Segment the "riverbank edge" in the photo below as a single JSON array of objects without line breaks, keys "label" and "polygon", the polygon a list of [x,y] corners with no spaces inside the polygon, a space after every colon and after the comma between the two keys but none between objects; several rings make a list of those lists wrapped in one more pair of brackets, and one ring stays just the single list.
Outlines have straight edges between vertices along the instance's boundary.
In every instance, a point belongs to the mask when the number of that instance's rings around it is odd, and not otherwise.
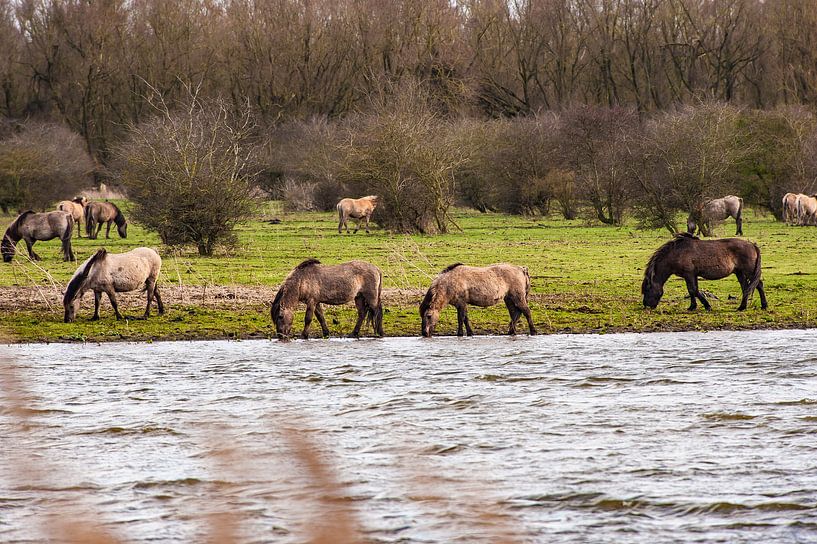
[{"label": "riverbank edge", "polygon": [[[6,331],[0,331],[0,343],[9,346],[32,344],[95,344],[174,342],[187,341],[191,342],[229,340],[235,341],[252,340],[262,340],[279,341],[271,330],[255,330],[245,334],[203,333],[155,335],[122,335],[118,338],[104,337],[25,337]],[[801,322],[789,322],[770,324],[751,324],[739,325],[729,324],[713,327],[692,327],[668,325],[656,325],[644,327],[612,326],[604,328],[578,327],[538,331],[538,336],[591,334],[600,335],[634,333],[644,334],[661,333],[739,331],[812,330],[816,328],[814,325]],[[312,329],[309,340],[318,341],[325,339],[352,338],[347,334],[332,334],[328,337],[320,337],[319,330]],[[506,330],[481,330],[474,336],[508,336]],[[420,333],[407,333],[387,334],[381,338],[420,338]],[[457,338],[455,334],[443,333],[434,336],[438,338]],[[528,336],[526,327],[520,329],[516,336],[521,337]],[[379,339],[371,334],[361,334],[360,339]],[[301,340],[299,332],[292,340]]]}]

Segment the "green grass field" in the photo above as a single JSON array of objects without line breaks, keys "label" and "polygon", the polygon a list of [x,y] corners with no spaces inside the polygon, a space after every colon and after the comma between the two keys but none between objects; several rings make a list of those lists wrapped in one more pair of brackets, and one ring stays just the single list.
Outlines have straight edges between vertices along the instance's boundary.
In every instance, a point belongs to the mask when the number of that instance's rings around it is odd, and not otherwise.
[{"label": "green grass field", "polygon": [[[206,293],[216,286],[242,286],[263,294],[271,293],[292,267],[310,256],[332,264],[358,258],[372,262],[383,269],[386,311],[384,324],[387,335],[419,335],[417,304],[436,272],[454,262],[481,265],[502,261],[529,266],[532,280],[531,309],[540,332],[593,332],[814,327],[817,314],[813,261],[817,243],[817,228],[787,226],[768,216],[747,212],[744,229],[748,238],[758,243],[762,250],[764,279],[771,309],[761,312],[757,295],[747,312],[736,313],[740,289],[734,277],[714,282],[701,282],[701,288],[717,296],[711,312],[688,312],[684,282],[674,277],[667,285],[664,298],[656,311],[645,311],[641,305],[640,288],[644,265],[652,252],[670,237],[666,231],[641,231],[632,226],[616,228],[554,218],[529,218],[458,210],[455,218],[463,231],[440,236],[394,235],[375,229],[372,234],[338,235],[334,213],[283,213],[278,203],[270,203],[259,216],[239,227],[239,247],[210,258],[199,257],[193,249],[175,251],[162,247],[156,236],[131,223],[127,240],[121,240],[113,231],[109,240],[76,239],[73,247],[80,262],[101,246],[116,253],[144,245],[158,248],[163,257],[162,287],[168,311],[161,319],[116,321],[105,298],[100,322],[89,322],[93,297],[86,295],[78,323],[63,324],[60,292],[78,264],[61,262],[59,241],[39,242],[35,248],[44,260],[37,264],[26,261],[24,243],[12,264],[2,264],[0,287],[3,293],[1,332],[10,341],[81,341],[266,337],[272,334],[266,299],[213,302]],[[489,309],[471,309],[471,321],[477,333],[503,333],[507,328],[507,312],[503,304]],[[333,335],[350,332],[355,312],[351,306],[326,309]],[[454,334],[456,326],[455,310],[448,309],[438,327],[439,334]],[[715,230],[720,236],[732,235],[735,224],[729,222]],[[194,295],[174,300],[174,293],[183,288]],[[267,221],[275,216],[284,221],[276,226]],[[6,226],[14,217],[2,217]],[[300,316],[294,329],[300,332]]]}]

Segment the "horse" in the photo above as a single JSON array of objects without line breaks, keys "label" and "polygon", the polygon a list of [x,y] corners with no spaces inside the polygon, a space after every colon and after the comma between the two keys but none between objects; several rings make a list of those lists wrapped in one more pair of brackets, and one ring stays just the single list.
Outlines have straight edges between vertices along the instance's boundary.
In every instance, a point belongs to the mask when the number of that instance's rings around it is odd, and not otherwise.
[{"label": "horse", "polygon": [[346,226],[346,234],[349,230],[347,221],[349,217],[357,220],[357,225],[353,233],[358,232],[361,222],[365,219],[365,231],[369,234],[369,221],[378,203],[379,196],[371,195],[357,199],[347,198],[341,199],[337,205],[337,209],[339,217],[338,233],[340,234],[343,226]]},{"label": "horse", "polygon": [[57,211],[38,213],[28,210],[19,215],[7,229],[0,244],[0,249],[4,262],[11,262],[16,251],[16,245],[21,239],[25,241],[29,255],[32,260],[40,260],[39,256],[33,251],[33,246],[36,241],[46,241],[56,238],[61,240],[64,261],[75,261],[75,256],[72,249],[71,238],[74,225],[74,220],[70,213],[62,211]]},{"label": "horse", "polygon": [[99,250],[78,268],[69,282],[64,295],[63,302],[65,312],[64,323],[74,322],[83,294],[89,290],[93,290],[95,307],[92,321],[99,319],[99,309],[102,292],[107,294],[115,313],[116,320],[124,319],[119,311],[115,293],[133,291],[143,286],[147,294],[147,303],[144,318],[149,317],[153,299],[155,298],[159,315],[164,314],[164,307],[156,284],[162,264],[161,258],[155,250],[143,246],[125,253],[117,254],[109,253],[104,249]]},{"label": "horse", "polygon": [[324,338],[330,335],[322,309],[320,304],[340,305],[354,300],[359,315],[351,336],[358,338],[365,317],[372,323],[376,336],[383,336],[383,312],[381,296],[382,286],[382,273],[377,266],[361,261],[353,261],[336,265],[322,265],[318,259],[308,259],[296,266],[285,279],[274,298],[271,308],[271,316],[278,338],[284,340],[290,337],[295,307],[301,302],[306,304],[304,327],[301,337],[307,340],[313,315],[317,316]]},{"label": "horse", "polygon": [[76,228],[77,237],[81,237],[81,230],[80,223],[84,216],[85,207],[87,204],[87,198],[83,196],[84,197],[75,197],[74,199],[61,201],[57,206],[57,210],[67,212],[71,214],[74,220]]},{"label": "horse", "polygon": [[792,225],[797,224],[797,199],[799,195],[794,193],[787,193],[783,196],[782,203],[783,219],[786,224]]},{"label": "horse", "polygon": [[798,224],[801,225],[813,225],[817,220],[817,200],[816,195],[808,196],[809,195],[799,194],[796,200]]},{"label": "horse", "polygon": [[481,267],[466,266],[460,262],[446,267],[433,281],[419,307],[422,325],[422,337],[432,337],[441,311],[448,303],[456,308],[458,319],[458,336],[463,336],[463,324],[469,337],[473,335],[467,311],[467,304],[483,307],[492,306],[504,300],[510,315],[509,335],[516,335],[516,324],[522,314],[527,320],[530,336],[537,333],[533,322],[527,300],[530,288],[530,279],[527,268],[504,263]]},{"label": "horse", "polygon": [[[724,197],[707,201],[700,208],[698,214],[693,213],[689,215],[687,223],[688,229],[688,233],[694,235],[697,227],[700,234],[707,236],[711,236],[711,227],[713,223],[722,221],[729,217],[733,217],[737,223],[736,236],[743,236],[742,225],[742,221],[743,199],[733,195],[728,195]],[[697,214],[700,224],[696,224],[696,216]]]},{"label": "horse", "polygon": [[737,311],[745,311],[749,299],[756,288],[760,296],[762,309],[768,308],[761,273],[761,255],[758,246],[751,242],[736,238],[730,238],[714,240],[702,240],[688,233],[680,233],[656,250],[648,262],[642,284],[643,306],[655,309],[663,295],[663,286],[672,274],[676,275],[684,279],[691,299],[689,310],[696,310],[698,298],[706,310],[711,310],[711,305],[700,291],[698,285],[698,277],[710,280],[722,279],[732,274],[736,275],[742,290],[742,299]]},{"label": "horse", "polygon": [[112,222],[116,223],[118,232],[121,238],[127,238],[127,223],[124,216],[120,210],[115,204],[108,202],[91,202],[86,205],[85,210],[86,231],[89,238],[96,239],[102,228],[102,223],[107,223],[106,235],[108,239]]}]

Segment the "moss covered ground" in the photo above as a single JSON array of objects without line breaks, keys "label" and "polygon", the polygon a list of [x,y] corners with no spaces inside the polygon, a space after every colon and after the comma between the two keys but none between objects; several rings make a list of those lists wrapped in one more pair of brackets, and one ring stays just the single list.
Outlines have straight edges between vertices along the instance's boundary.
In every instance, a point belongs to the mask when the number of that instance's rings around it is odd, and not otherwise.
[{"label": "moss covered ground", "polygon": [[[712,312],[687,311],[686,289],[681,279],[671,279],[658,310],[647,311],[641,306],[640,287],[644,266],[652,251],[669,238],[668,231],[639,231],[634,224],[619,228],[554,218],[531,218],[458,210],[454,217],[462,230],[439,236],[395,235],[375,229],[371,234],[337,235],[334,213],[283,213],[278,203],[270,203],[254,218],[238,227],[238,246],[211,257],[199,257],[194,250],[172,250],[161,245],[157,237],[132,223],[125,241],[112,232],[110,240],[75,239],[74,248],[80,262],[101,246],[116,253],[144,245],[158,248],[164,260],[161,284],[168,311],[161,319],[115,321],[106,299],[103,303],[101,322],[89,322],[93,297],[86,295],[78,323],[62,323],[61,291],[78,264],[61,262],[58,240],[38,243],[37,250],[44,260],[35,264],[18,255],[12,264],[0,264],[0,334],[9,341],[87,341],[270,337],[272,332],[267,306],[278,284],[297,263],[312,256],[327,264],[362,258],[379,266],[384,272],[385,332],[391,336],[419,334],[417,303],[437,271],[456,261],[476,265],[507,262],[529,266],[532,282],[531,309],[540,332],[597,332],[815,327],[817,300],[814,296],[817,228],[787,226],[766,215],[747,211],[744,229],[748,238],[758,243],[762,250],[764,279],[771,309],[760,311],[757,295],[747,312],[736,312],[740,290],[734,277],[718,281],[701,281],[701,287],[715,296]],[[502,333],[507,330],[507,312],[503,304],[489,309],[471,309],[471,320],[477,334]],[[353,306],[327,308],[327,318],[334,335],[350,332],[354,318]],[[442,335],[456,332],[455,310],[446,310],[437,331]],[[125,299],[131,314],[139,314],[140,296]],[[715,230],[719,236],[732,235],[734,226],[730,221]],[[0,216],[3,226],[14,217]],[[128,202],[122,204],[127,216]]]}]

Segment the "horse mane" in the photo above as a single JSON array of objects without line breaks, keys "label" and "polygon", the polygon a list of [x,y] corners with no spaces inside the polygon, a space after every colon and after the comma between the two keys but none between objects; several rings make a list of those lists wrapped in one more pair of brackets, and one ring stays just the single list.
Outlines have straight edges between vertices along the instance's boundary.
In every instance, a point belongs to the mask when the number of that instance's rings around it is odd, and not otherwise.
[{"label": "horse mane", "polygon": [[71,200],[72,202],[83,205],[83,202],[86,200],[85,197],[83,197],[77,196]]},{"label": "horse mane", "polygon": [[126,223],[126,220],[124,216],[121,211],[115,204],[108,202],[114,209],[116,213],[114,220],[115,224],[119,227]]},{"label": "horse mane", "polygon": [[420,310],[420,314],[423,315],[428,308],[429,308],[434,295],[434,291],[433,287],[430,287],[424,297],[420,304],[419,308]]},{"label": "horse mane", "polygon": [[456,268],[465,265],[462,263],[455,263],[448,266],[440,272],[443,273],[447,273]]},{"label": "horse mane", "polygon": [[67,286],[63,301],[64,304],[72,302],[77,295],[82,285],[86,280],[93,265],[103,260],[107,254],[106,249],[100,249],[91,257],[77,270]]},{"label": "horse mane", "polygon": [[320,260],[313,258],[309,258],[311,259],[306,259],[296,266],[294,270],[301,270],[314,265],[321,264]]},{"label": "horse mane", "polygon": [[282,284],[279,289],[272,303],[271,310],[271,315],[274,321],[280,311],[280,307],[281,299],[283,298],[284,284]]},{"label": "horse mane", "polygon": [[657,265],[670,251],[674,250],[677,246],[685,244],[692,240],[700,240],[700,238],[689,233],[685,232],[680,232],[675,234],[673,238],[661,246],[653,253],[648,262],[645,272],[645,280],[652,280]]},{"label": "horse mane", "polygon": [[32,210],[26,210],[19,215],[9,226],[6,232],[6,235],[10,235],[15,238],[20,239],[19,228],[22,223],[27,216],[36,213]]}]

